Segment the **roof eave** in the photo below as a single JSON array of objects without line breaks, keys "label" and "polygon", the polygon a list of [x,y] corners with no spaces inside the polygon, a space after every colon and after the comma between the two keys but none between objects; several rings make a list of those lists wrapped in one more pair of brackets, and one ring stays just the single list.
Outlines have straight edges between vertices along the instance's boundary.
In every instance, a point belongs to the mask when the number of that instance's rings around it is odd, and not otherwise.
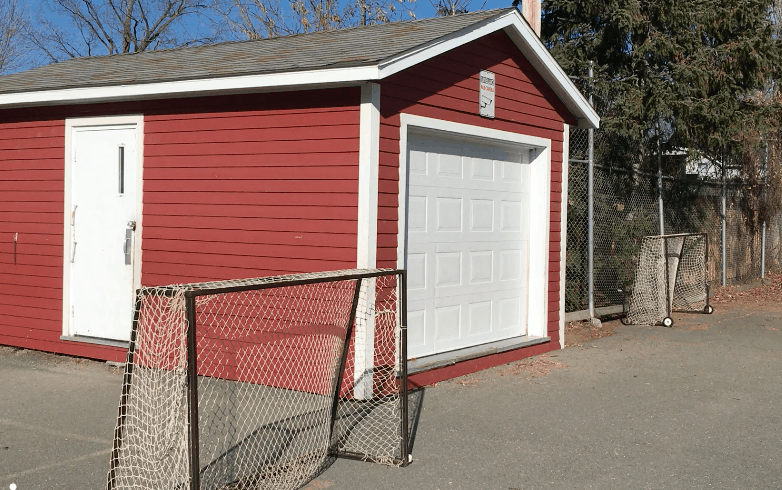
[{"label": "roof eave", "polygon": [[112,86],[105,86],[0,94],[0,108],[111,102],[266,91],[303,90],[310,88],[357,85],[364,82],[380,80],[496,31],[504,30],[549,85],[578,122],[577,128],[599,128],[599,117],[552,56],[529,25],[515,9],[509,10],[375,64],[343,68],[333,68],[277,73]]},{"label": "roof eave", "polygon": [[384,78],[484,36],[503,29],[524,55],[538,71],[578,122],[577,128],[599,128],[599,117],[582,94],[572,82],[541,41],[538,36],[517,10],[510,8],[507,12],[497,15],[445,36],[383,61],[379,65],[380,79]]},{"label": "roof eave", "polygon": [[381,80],[405,69],[497,31],[504,30],[514,43],[540,74],[571,113],[578,121],[578,128],[599,128],[600,118],[584,96],[565,73],[535,32],[516,9],[511,9],[506,12],[487,19],[418,47],[382,61],[379,66]]},{"label": "roof eave", "polygon": [[504,29],[509,36],[520,50],[548,83],[555,93],[578,121],[577,128],[599,128],[600,118],[581,92],[573,83],[543,44],[539,37],[518,12],[513,12],[512,20]]},{"label": "roof eave", "polygon": [[378,80],[379,74],[375,64],[355,67],[301,71],[228,77],[124,85],[102,86],[0,94],[0,108],[9,108],[126,101],[225,94],[270,91],[301,90],[312,88],[319,88],[357,85],[364,81]]}]

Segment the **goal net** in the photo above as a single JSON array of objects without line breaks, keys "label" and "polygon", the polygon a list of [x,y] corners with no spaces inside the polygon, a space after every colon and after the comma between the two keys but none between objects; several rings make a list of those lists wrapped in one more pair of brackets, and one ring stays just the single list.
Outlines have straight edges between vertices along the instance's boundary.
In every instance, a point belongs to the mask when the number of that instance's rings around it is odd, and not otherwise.
[{"label": "goal net", "polygon": [[138,291],[108,478],[108,489],[296,489],[315,477],[335,457],[349,457],[403,467],[409,460],[408,444],[404,270],[350,270],[333,272],[146,288]]},{"label": "goal net", "polygon": [[645,324],[649,325],[661,323],[667,326],[672,326],[671,312],[675,311],[692,312],[711,312],[707,274],[708,252],[708,236],[704,233],[697,234],[684,234],[649,236],[643,238],[633,286],[625,307],[625,322],[629,324]]}]

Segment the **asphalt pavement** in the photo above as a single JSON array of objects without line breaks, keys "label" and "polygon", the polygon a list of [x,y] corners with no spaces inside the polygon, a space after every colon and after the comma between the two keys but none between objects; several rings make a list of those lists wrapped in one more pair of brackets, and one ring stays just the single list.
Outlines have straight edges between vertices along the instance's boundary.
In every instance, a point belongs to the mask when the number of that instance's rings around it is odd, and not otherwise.
[{"label": "asphalt pavement", "polygon": [[[414,463],[405,468],[392,468],[364,462],[339,460],[304,488],[309,489],[613,489],[782,489],[782,306],[719,309],[712,315],[677,315],[674,328],[627,326],[616,327],[615,335],[429,387],[423,393],[413,451]],[[18,490],[47,489],[101,489],[105,484],[122,375],[104,363],[0,347],[0,490],[15,483]]]}]

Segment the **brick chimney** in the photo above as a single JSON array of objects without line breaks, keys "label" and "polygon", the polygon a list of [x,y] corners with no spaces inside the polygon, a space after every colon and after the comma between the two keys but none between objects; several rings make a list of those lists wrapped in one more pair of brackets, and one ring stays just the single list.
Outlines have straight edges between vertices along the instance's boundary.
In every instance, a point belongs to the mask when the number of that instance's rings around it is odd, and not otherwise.
[{"label": "brick chimney", "polygon": [[522,0],[522,4],[521,13],[536,33],[540,36],[541,26],[541,0]]}]

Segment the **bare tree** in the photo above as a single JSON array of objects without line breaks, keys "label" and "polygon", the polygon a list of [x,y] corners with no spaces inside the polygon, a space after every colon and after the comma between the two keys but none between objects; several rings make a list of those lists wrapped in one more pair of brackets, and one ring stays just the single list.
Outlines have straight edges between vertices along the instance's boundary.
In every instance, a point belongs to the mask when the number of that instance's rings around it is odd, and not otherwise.
[{"label": "bare tree", "polygon": [[346,27],[389,22],[409,18],[415,18],[414,10],[415,0],[352,0],[341,6],[339,0],[230,0],[227,6],[225,0],[215,0],[216,10],[221,13],[232,29],[240,38],[257,39],[300,33],[331,30]]},{"label": "bare tree", "polygon": [[353,8],[358,14],[357,24],[362,25],[367,25],[391,22],[398,20],[402,20],[415,19],[415,0],[357,0],[351,4]]},{"label": "bare tree", "polygon": [[[461,14],[469,12],[469,8],[473,0],[435,0],[437,1],[430,0],[430,2],[434,8],[437,16],[447,16]],[[476,10],[482,10],[485,6],[488,0],[484,0],[483,4]]]},{"label": "bare tree", "polygon": [[[73,57],[146,51],[214,41],[216,36],[213,28],[204,29],[205,14],[209,6],[205,0],[46,0],[38,22],[39,27],[31,41],[52,61]],[[71,22],[64,26],[58,21],[57,15]]]},{"label": "bare tree", "polygon": [[217,8],[240,38],[257,39],[282,36],[291,34],[335,29],[343,26],[343,12],[340,8],[338,0],[233,0],[226,8]]},{"label": "bare tree", "polygon": [[26,43],[26,34],[29,24],[26,10],[22,1],[16,0],[0,0],[0,74],[4,74],[18,70],[31,62]]}]

